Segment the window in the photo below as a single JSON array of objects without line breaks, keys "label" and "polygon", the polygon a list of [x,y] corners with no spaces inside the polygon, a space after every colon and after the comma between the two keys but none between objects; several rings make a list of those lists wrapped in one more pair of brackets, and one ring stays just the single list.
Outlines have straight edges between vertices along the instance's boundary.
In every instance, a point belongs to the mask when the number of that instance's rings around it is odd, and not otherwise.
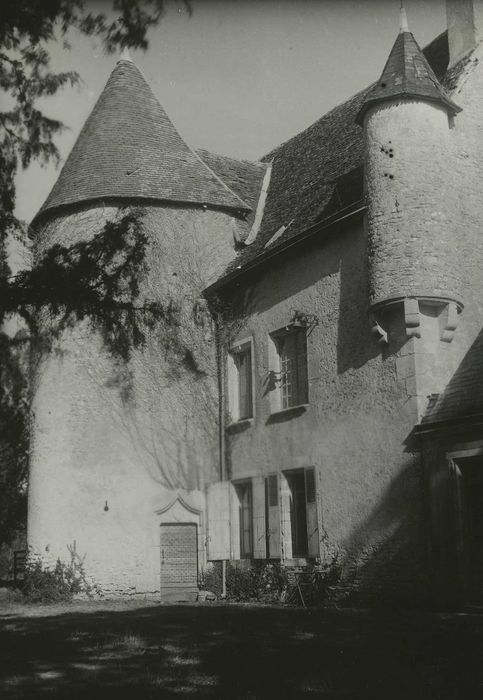
[{"label": "window", "polygon": [[231,418],[234,422],[252,418],[253,416],[252,371],[252,345],[250,340],[236,345],[231,351],[229,357],[229,402]]},{"label": "window", "polygon": [[265,478],[265,537],[266,555],[268,559],[276,558],[280,558],[280,523],[279,500],[279,481],[278,474],[271,474]]},{"label": "window", "polygon": [[316,494],[315,471],[312,467],[288,472],[285,475],[289,490],[289,501],[292,557],[318,556],[318,532],[316,502]]},{"label": "window", "polygon": [[307,356],[306,329],[302,328],[274,334],[273,338],[278,358],[278,377],[280,392],[279,410],[281,410],[308,403]]},{"label": "window", "polygon": [[253,523],[252,500],[252,486],[251,482],[244,482],[236,485],[236,489],[239,500],[239,520],[240,542],[240,557],[251,557],[253,554]]}]

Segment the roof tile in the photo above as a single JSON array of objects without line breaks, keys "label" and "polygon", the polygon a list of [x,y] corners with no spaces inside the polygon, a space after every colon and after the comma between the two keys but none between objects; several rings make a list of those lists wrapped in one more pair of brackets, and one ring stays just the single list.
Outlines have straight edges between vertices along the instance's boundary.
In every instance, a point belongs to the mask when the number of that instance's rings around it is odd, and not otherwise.
[{"label": "roof tile", "polygon": [[159,103],[138,69],[131,61],[120,59],[83,128],[52,190],[39,214],[61,207],[86,201],[113,198],[141,198],[213,206],[248,212],[251,208],[222,181],[184,141]]}]

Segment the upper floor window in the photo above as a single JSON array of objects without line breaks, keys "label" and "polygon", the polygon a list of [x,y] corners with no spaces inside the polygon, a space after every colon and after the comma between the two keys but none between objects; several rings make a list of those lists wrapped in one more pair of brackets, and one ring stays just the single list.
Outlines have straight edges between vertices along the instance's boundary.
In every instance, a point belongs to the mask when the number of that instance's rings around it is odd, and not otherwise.
[{"label": "upper floor window", "polygon": [[229,403],[231,419],[235,422],[253,417],[253,385],[252,374],[253,370],[252,353],[252,345],[251,340],[247,340],[233,346],[229,354]]},{"label": "upper floor window", "polygon": [[275,333],[272,337],[274,342],[278,364],[276,371],[278,376],[279,396],[279,409],[282,410],[308,403],[307,353],[306,328],[291,329]]}]

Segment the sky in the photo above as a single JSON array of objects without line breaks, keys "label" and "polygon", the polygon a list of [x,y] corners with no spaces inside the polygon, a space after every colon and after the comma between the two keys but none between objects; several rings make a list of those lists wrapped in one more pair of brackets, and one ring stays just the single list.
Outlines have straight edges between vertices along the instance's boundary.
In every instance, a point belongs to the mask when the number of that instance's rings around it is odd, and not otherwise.
[{"label": "sky", "polygon": [[[132,57],[184,139],[192,146],[243,159],[256,160],[315,121],[329,110],[378,78],[398,32],[400,0],[191,0],[191,17],[182,3],[171,0],[161,24],[148,35],[149,47],[146,52],[130,52]],[[66,158],[116,63],[117,56],[106,56],[98,40],[70,33],[71,51],[64,49],[61,42],[49,44],[54,70],[77,70],[83,79],[80,88],[67,88],[42,102],[41,108],[50,116],[60,120],[68,127],[57,140],[62,159]],[[19,175],[17,183],[17,216],[29,222],[45,200],[59,173],[53,165],[44,168],[34,165]],[[445,0],[404,0],[410,29],[422,47],[445,29]],[[102,0],[87,0],[93,9],[108,9],[110,4]]]}]

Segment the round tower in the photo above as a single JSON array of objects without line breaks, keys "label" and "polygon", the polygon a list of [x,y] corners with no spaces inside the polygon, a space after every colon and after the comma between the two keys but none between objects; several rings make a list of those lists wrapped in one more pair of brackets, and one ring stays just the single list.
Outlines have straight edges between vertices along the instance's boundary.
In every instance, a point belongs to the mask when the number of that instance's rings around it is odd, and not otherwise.
[{"label": "round tower", "polygon": [[34,370],[28,528],[29,546],[46,561],[69,560],[70,552],[83,559],[86,572],[105,592],[179,594],[179,589],[196,590],[198,570],[206,560],[205,487],[217,474],[217,408],[216,355],[209,317],[198,300],[203,290],[234,256],[230,233],[250,208],[182,139],[135,65],[125,55],[117,64],[77,140],[50,195],[32,224],[37,257],[57,242],[68,245],[91,238],[102,231],[106,222],[120,220],[127,207],[136,207],[148,243],[145,269],[140,270],[140,303],[158,302],[165,310],[162,320],[147,332],[146,345],[133,351],[128,363],[119,363],[109,352],[99,332],[85,321],[65,330],[52,349],[39,357]]},{"label": "round tower", "polygon": [[446,326],[451,327],[463,305],[460,288],[459,270],[455,262],[455,229],[450,203],[452,194],[447,176],[450,133],[453,118],[459,109],[447,96],[408,27],[405,13],[402,9],[400,30],[380,78],[366,93],[356,121],[364,127],[365,143],[365,182],[367,205],[368,258],[371,308],[376,314],[395,304],[404,303],[407,335],[417,335],[419,306],[422,302],[447,311]]}]

